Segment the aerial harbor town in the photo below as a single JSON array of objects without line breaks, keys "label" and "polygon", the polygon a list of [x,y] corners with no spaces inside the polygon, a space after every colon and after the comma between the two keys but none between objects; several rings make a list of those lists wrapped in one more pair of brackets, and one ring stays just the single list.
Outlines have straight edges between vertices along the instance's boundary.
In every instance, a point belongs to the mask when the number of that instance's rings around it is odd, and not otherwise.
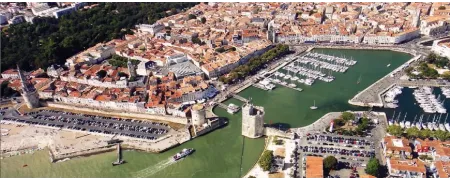
[{"label": "aerial harbor town", "polygon": [[107,2],[69,2],[59,3],[30,2],[14,3],[0,3],[1,46],[0,161],[0,177],[49,178],[75,177],[80,178],[109,177],[157,178],[162,177],[205,178],[450,178],[450,119],[448,115],[450,92],[450,2],[223,2],[185,3],[153,2],[129,3]]}]

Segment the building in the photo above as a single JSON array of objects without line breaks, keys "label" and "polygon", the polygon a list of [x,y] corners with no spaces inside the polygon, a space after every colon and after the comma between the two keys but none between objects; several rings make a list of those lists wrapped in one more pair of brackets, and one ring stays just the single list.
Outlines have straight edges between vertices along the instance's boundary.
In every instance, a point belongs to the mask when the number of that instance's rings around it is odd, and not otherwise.
[{"label": "building", "polygon": [[192,116],[192,124],[197,126],[201,126],[207,122],[206,119],[206,112],[205,107],[201,104],[196,104],[192,106],[191,114]]},{"label": "building", "polygon": [[400,158],[406,158],[411,159],[412,157],[412,149],[409,144],[409,141],[405,138],[396,138],[393,136],[387,136],[383,139],[382,143],[384,155],[387,157]]},{"label": "building", "polygon": [[323,165],[323,158],[321,157],[310,156],[306,156],[306,170],[305,177],[308,178],[324,178]]},{"label": "building", "polygon": [[13,17],[7,22],[10,24],[16,24],[21,23],[25,21],[25,19],[23,15],[18,15]]},{"label": "building", "polygon": [[448,39],[436,40],[433,42],[432,51],[439,55],[439,56],[448,57],[446,58],[450,59],[450,38],[446,38]]},{"label": "building", "polygon": [[136,65],[133,64],[130,60],[131,59],[128,59],[127,66],[129,74],[130,77],[128,78],[135,78],[137,75],[136,68],[137,70]]},{"label": "building", "polygon": [[444,33],[450,29],[450,23],[447,16],[431,16],[421,21],[420,26],[420,32],[421,34],[430,36],[431,35],[435,35]]},{"label": "building", "polygon": [[435,178],[449,178],[450,174],[450,162],[442,161],[437,161],[431,165],[430,169],[436,173],[433,173],[433,174]]},{"label": "building", "polygon": [[0,25],[7,24],[8,23],[7,18],[5,15],[1,14],[0,15]]},{"label": "building", "polygon": [[264,108],[259,106],[253,106],[252,104],[246,103],[242,108],[242,135],[251,138],[257,138],[263,136],[264,132]]},{"label": "building", "polygon": [[71,57],[66,60],[66,66],[70,67],[76,64],[82,64],[87,62],[88,63],[95,64],[100,62],[110,57],[114,54],[115,54],[115,46],[110,44],[106,44],[100,43],[86,50],[85,51]]},{"label": "building", "polygon": [[1,73],[2,78],[7,79],[17,79],[19,78],[19,74],[17,70],[15,69],[8,69]]},{"label": "building", "polygon": [[63,70],[64,70],[61,66],[54,64],[50,66],[47,69],[47,75],[55,78],[58,78]]},{"label": "building", "polygon": [[71,6],[73,7],[70,7],[59,9],[53,12],[53,16],[58,19],[58,18],[62,16],[70,13],[76,11],[77,8],[75,6]]},{"label": "building", "polygon": [[36,89],[35,88],[28,80],[25,76],[20,70],[19,66],[17,66],[17,69],[21,83],[22,91],[22,96],[28,108],[32,109],[40,106],[39,103],[39,96]]},{"label": "building", "polygon": [[402,160],[387,158],[386,158],[389,175],[388,177],[393,178],[426,178],[426,169],[425,164],[421,161],[417,159],[411,160],[408,159]]},{"label": "building", "polygon": [[136,25],[136,28],[142,33],[148,33],[152,35],[152,36],[161,31],[165,28],[163,24],[160,24],[156,23],[151,25],[149,24],[142,24]]},{"label": "building", "polygon": [[432,140],[426,140],[416,139],[414,143],[414,147],[415,147],[414,151],[418,153],[419,157],[421,155],[425,155],[430,157],[435,161],[440,161],[438,160],[445,161],[450,161],[450,141],[444,141],[436,140],[430,141]]}]

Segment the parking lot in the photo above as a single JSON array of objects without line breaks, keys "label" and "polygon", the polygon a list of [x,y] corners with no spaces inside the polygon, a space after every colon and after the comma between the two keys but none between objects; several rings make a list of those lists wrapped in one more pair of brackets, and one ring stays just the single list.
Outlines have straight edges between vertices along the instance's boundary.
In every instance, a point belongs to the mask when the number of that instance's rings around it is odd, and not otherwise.
[{"label": "parking lot", "polygon": [[299,172],[300,177],[304,175],[304,171],[306,167],[304,167],[304,159],[307,156],[319,156],[324,158],[328,156],[334,156],[338,160],[340,169],[351,169],[361,167],[365,167],[370,159],[371,158],[376,156],[375,148],[376,144],[369,138],[358,137],[352,136],[346,136],[334,134],[317,133],[313,134],[308,134],[300,138],[296,143],[297,146],[296,151],[299,156],[298,163],[303,166]]},{"label": "parking lot", "polygon": [[131,137],[145,139],[154,140],[168,133],[170,129],[169,124],[147,121],[106,117],[83,114],[79,114],[52,110],[41,110],[39,111],[29,113],[22,117],[14,118],[4,117],[4,120],[30,124],[40,125],[52,127],[100,133],[107,134],[111,134]]}]

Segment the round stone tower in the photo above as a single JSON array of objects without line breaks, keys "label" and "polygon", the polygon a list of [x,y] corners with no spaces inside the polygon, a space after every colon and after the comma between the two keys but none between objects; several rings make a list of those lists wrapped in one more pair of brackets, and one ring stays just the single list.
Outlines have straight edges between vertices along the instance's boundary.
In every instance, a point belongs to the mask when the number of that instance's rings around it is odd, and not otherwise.
[{"label": "round stone tower", "polygon": [[246,103],[242,108],[242,135],[251,138],[256,138],[260,137],[264,135],[264,108],[259,106],[253,106],[252,104]]},{"label": "round stone tower", "polygon": [[192,115],[192,121],[193,125],[201,126],[202,125],[205,123],[206,123],[206,114],[205,107],[201,104],[196,104],[194,105],[193,105],[191,113]]}]

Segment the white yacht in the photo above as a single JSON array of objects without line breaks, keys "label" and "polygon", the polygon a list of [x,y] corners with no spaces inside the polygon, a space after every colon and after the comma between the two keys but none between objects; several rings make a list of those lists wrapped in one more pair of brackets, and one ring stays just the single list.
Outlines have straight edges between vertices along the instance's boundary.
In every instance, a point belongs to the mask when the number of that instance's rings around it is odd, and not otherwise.
[{"label": "white yacht", "polygon": [[405,128],[405,121],[401,121],[399,125],[400,125],[401,128]]},{"label": "white yacht", "polygon": [[407,128],[411,128],[411,122],[410,121],[406,121],[405,124],[406,129]]},{"label": "white yacht", "polygon": [[391,65],[392,64],[388,64],[387,67],[390,67]]}]

